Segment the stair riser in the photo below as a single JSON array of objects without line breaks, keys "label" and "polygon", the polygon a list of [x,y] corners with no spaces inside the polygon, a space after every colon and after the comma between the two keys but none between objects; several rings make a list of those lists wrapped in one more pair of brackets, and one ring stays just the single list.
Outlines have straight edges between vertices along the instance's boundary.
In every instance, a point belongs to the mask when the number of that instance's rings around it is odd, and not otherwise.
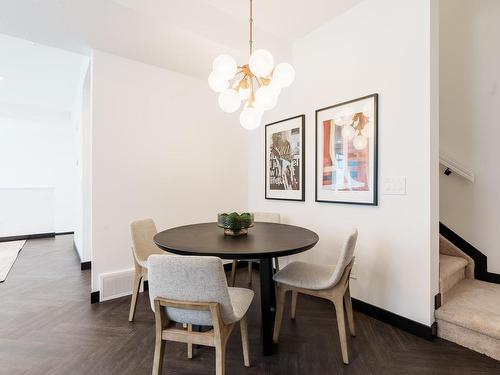
[{"label": "stair riser", "polygon": [[500,361],[500,340],[491,337],[469,329],[438,319],[437,318],[438,332],[438,337],[457,343],[457,344],[486,355],[499,361]]},{"label": "stair riser", "polygon": [[465,279],[465,268],[461,268],[444,279],[440,284],[440,291],[443,299],[442,302],[443,304],[446,300],[446,292],[448,291],[461,281]]},{"label": "stair riser", "polygon": [[439,243],[440,250],[440,254],[458,257],[465,259],[468,263],[467,268],[466,266],[465,272],[466,278],[474,279],[474,260],[453,244],[448,240],[441,235],[440,236],[440,245]]}]

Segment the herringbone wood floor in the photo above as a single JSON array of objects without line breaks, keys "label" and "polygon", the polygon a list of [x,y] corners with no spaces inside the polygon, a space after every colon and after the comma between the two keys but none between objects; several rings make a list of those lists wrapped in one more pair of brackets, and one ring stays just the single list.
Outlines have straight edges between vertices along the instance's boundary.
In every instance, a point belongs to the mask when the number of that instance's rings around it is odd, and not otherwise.
[{"label": "herringbone wood floor", "polygon": [[[136,323],[127,323],[129,297],[93,305],[89,305],[89,271],[80,271],[77,257],[72,248],[72,236],[59,236],[54,239],[31,240],[26,244],[6,281],[0,285],[0,374],[10,375],[57,374],[149,374],[151,370],[154,338],[154,322],[147,295],[140,295]],[[239,330],[233,332],[227,352],[227,374],[363,374],[443,374],[458,375],[500,374],[500,363],[477,353],[440,339],[428,342],[359,313],[355,314],[358,336],[351,341],[351,363],[348,367],[342,364],[333,307],[326,301],[305,297],[299,298],[296,323],[289,320],[289,308],[285,314],[280,344],[276,354],[268,358],[261,355],[259,323],[259,298],[255,297],[249,316],[252,368],[244,369]],[[196,349],[192,360],[187,359],[184,344],[167,343],[164,374],[214,374],[214,349],[205,347]],[[239,277],[240,286],[246,281],[246,272],[240,272]],[[253,281],[258,283],[258,274]]]}]

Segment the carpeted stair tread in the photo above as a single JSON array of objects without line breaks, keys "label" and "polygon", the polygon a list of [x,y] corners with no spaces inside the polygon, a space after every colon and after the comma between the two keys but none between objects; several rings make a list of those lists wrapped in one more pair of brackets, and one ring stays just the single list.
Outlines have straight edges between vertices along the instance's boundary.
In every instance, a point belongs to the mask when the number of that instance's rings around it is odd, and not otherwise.
[{"label": "carpeted stair tread", "polygon": [[491,337],[500,341],[500,284],[494,284],[472,279],[464,279],[457,284],[448,292],[445,304],[435,312],[437,319],[445,321]]}]

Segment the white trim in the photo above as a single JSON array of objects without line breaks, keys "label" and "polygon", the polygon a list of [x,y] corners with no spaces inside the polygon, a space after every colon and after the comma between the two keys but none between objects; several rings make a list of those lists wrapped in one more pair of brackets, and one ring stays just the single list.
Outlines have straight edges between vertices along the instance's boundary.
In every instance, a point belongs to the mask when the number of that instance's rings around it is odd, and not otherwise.
[{"label": "white trim", "polygon": [[447,168],[473,183],[474,183],[475,179],[475,177],[473,171],[466,168],[461,165],[455,160],[449,157],[442,154],[440,154],[439,160],[441,165],[442,165]]}]

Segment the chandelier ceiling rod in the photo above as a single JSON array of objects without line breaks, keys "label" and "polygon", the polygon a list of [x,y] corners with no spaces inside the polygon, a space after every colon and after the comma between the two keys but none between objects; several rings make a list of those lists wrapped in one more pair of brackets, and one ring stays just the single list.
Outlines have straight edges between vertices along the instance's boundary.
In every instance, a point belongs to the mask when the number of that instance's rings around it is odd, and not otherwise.
[{"label": "chandelier ceiling rod", "polygon": [[249,51],[250,55],[252,54],[253,50],[253,0],[249,0],[250,9],[249,26]]}]

